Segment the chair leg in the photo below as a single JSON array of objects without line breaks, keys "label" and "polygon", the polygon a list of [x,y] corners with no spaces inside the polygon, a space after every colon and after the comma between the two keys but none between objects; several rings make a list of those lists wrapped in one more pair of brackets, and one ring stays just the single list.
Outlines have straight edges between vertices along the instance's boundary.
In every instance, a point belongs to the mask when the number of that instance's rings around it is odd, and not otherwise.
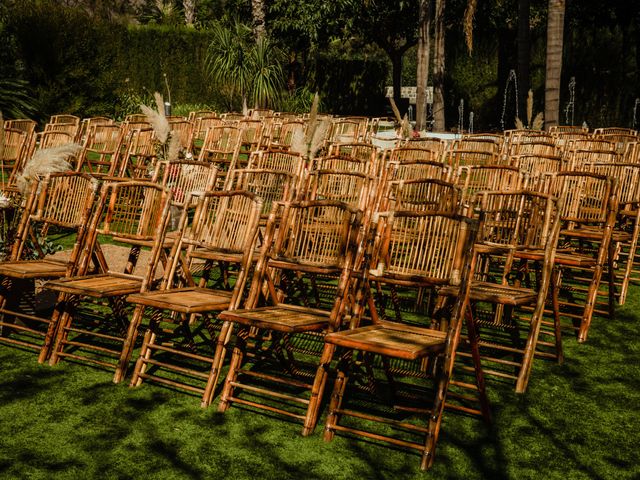
[{"label": "chair leg", "polygon": [[328,370],[336,348],[334,344],[325,343],[312,388],[302,433],[303,437],[311,434],[315,428],[317,422],[319,410],[328,375]]},{"label": "chair leg", "polygon": [[38,362],[42,364],[45,362],[51,353],[52,345],[57,336],[61,321],[62,316],[66,307],[66,294],[60,294],[57,301],[45,335],[44,341],[39,353]]},{"label": "chair leg", "polygon": [[218,408],[218,412],[224,412],[229,408],[233,394],[234,388],[232,384],[236,381],[239,369],[240,369],[246,348],[246,344],[249,333],[249,328],[240,328],[236,336],[236,343],[234,347],[229,369],[225,381]]},{"label": "chair leg", "polygon": [[59,355],[63,350],[68,336],[69,330],[73,320],[73,311],[76,305],[79,300],[78,296],[73,295],[68,297],[60,316],[59,323],[57,330],[55,342],[49,360],[49,365],[52,366],[56,365],[59,361]]},{"label": "chair leg", "polygon": [[114,383],[118,383],[122,381],[125,375],[134,346],[138,331],[140,325],[144,314],[145,307],[141,305],[137,305],[133,313],[126,335],[119,360],[114,374],[113,381]]},{"label": "chair leg", "polygon": [[148,328],[144,335],[141,350],[138,358],[136,362],[130,385],[132,387],[139,387],[143,381],[142,373],[143,375],[147,367],[147,362],[150,358],[152,353],[152,349],[151,347],[155,342],[157,335],[156,331],[159,327],[159,324],[162,314],[161,310],[155,310],[150,319]]},{"label": "chair leg", "polygon": [[593,315],[599,286],[602,275],[603,266],[602,265],[602,260],[599,258],[594,270],[592,279],[590,283],[583,312],[578,334],[578,342],[582,343],[586,341]]},{"label": "chair leg", "polygon": [[490,405],[486,393],[486,388],[479,347],[479,341],[480,337],[479,332],[473,318],[472,312],[468,309],[465,315],[465,319],[473,364],[480,405],[483,418],[487,424],[491,423]]},{"label": "chair leg", "polygon": [[233,331],[233,324],[230,322],[224,322],[222,326],[216,342],[216,347],[211,368],[202,398],[201,405],[203,408],[208,407],[211,403],[213,395],[219,379],[221,369],[223,364],[228,343]]},{"label": "chair leg", "polygon": [[560,310],[559,294],[561,283],[562,273],[561,269],[557,268],[553,271],[550,287],[551,289],[553,316],[554,322],[555,345],[557,359],[557,363],[561,365],[564,360],[561,329]]},{"label": "chair leg", "polygon": [[337,369],[337,375],[331,395],[327,418],[326,419],[323,437],[324,441],[328,442],[332,440],[335,434],[335,427],[339,421],[339,416],[338,412],[341,408],[348,379],[348,375],[350,368],[353,354],[353,350],[348,350],[340,360]]}]

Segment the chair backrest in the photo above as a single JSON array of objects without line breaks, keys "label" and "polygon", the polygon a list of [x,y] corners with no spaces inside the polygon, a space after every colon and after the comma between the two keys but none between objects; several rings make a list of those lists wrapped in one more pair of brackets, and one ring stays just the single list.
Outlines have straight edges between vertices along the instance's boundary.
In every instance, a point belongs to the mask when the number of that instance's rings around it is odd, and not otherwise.
[{"label": "chair backrest", "polygon": [[610,213],[615,211],[617,200],[614,195],[617,183],[615,178],[594,173],[570,171],[551,174],[547,185],[547,192],[559,198],[561,202],[560,219],[566,224],[566,228],[573,228],[590,224],[603,226],[607,223]]},{"label": "chair backrest", "polygon": [[311,170],[336,170],[356,172],[375,175],[376,171],[376,167],[375,163],[371,163],[368,158],[364,160],[349,156],[337,155],[333,155],[331,156],[323,156],[315,158],[311,166]]},{"label": "chair backrest", "polygon": [[75,243],[69,261],[69,267],[74,268],[86,234],[89,228],[89,218],[97,197],[98,181],[88,175],[74,172],[64,173],[52,173],[35,180],[25,202],[25,207],[16,234],[16,239],[11,252],[11,260],[17,260],[23,258],[26,242],[30,239],[35,238],[34,247],[40,256],[44,256],[39,243],[45,240],[50,226],[54,226],[63,231],[75,231],[76,235]]},{"label": "chair backrest", "polygon": [[333,200],[343,202],[353,207],[364,211],[371,205],[375,198],[376,190],[376,182],[374,177],[365,173],[349,171],[344,171],[332,169],[322,169],[309,172],[307,187],[303,193],[306,200]]},{"label": "chair backrest", "polygon": [[25,132],[17,129],[4,127],[1,133],[2,137],[0,155],[0,183],[3,187],[11,182],[17,172],[22,166],[25,159],[28,136]]},{"label": "chair backrest", "polygon": [[[331,313],[329,331],[338,329],[339,313],[345,301],[345,294],[353,273],[354,260],[359,246],[361,212],[341,202],[323,200],[321,201],[305,201],[286,203],[283,208],[274,207],[269,217],[265,235],[264,245],[256,267],[247,306],[251,308],[256,307],[266,281],[266,290],[272,303],[291,302],[291,298],[283,297],[276,292],[276,282],[273,277],[281,272],[293,272],[296,283],[303,277],[319,275],[336,279],[335,283],[326,285],[337,293],[329,298]],[[305,303],[308,299],[304,294]]]},{"label": "chair backrest", "polygon": [[142,129],[135,129],[129,132],[129,136],[126,142],[126,149],[123,154],[118,156],[118,161],[112,163],[112,169],[108,175],[115,177],[136,179],[145,178],[151,178],[155,170],[157,159],[157,155],[156,148],[157,142],[153,128],[144,128]]},{"label": "chair backrest", "polygon": [[70,143],[73,143],[74,139],[74,135],[67,132],[61,131],[44,131],[36,134],[36,138],[37,148],[41,150],[43,149],[56,147]]},{"label": "chair backrest", "polygon": [[493,246],[510,247],[512,254],[519,250],[532,250],[543,251],[548,247],[548,242],[557,240],[553,227],[557,225],[557,219],[558,211],[557,198],[551,195],[527,190],[517,190],[509,192],[493,191],[477,192],[474,201],[474,211],[482,212],[483,218],[477,239],[478,243]]},{"label": "chair backrest", "polygon": [[447,149],[447,143],[441,139],[436,137],[423,137],[413,139],[415,138],[410,139],[405,143],[404,147],[409,149],[416,148],[427,150],[434,152],[436,158],[439,158],[443,152]]},{"label": "chair backrest", "polygon": [[79,171],[85,171],[92,174],[105,175],[109,173],[114,165],[117,161],[120,150],[123,144],[123,132],[119,126],[112,124],[96,124],[88,127],[88,129],[83,149],[78,158],[76,169]]},{"label": "chair backrest", "polygon": [[494,165],[478,165],[474,166],[463,166],[458,168],[455,180],[455,184],[461,188],[462,196],[461,202],[467,204],[476,192],[484,190],[509,191],[517,190],[523,187],[526,179],[523,171],[517,167],[512,166]]},{"label": "chair backrest", "polygon": [[468,251],[469,233],[477,231],[477,221],[454,214],[439,212],[394,211],[379,213],[369,276],[369,279],[379,282],[410,286],[460,285],[461,275]]},{"label": "chair backrest", "polygon": [[632,163],[607,163],[594,163],[586,164],[584,170],[590,172],[611,177],[617,179],[617,187],[616,194],[620,205],[638,204],[640,201],[640,164]]},{"label": "chair backrest", "polygon": [[239,155],[241,144],[241,131],[238,127],[225,126],[223,127],[213,127],[208,129],[205,135],[204,143],[201,148],[198,160],[210,162],[216,164],[219,169],[219,175],[234,168]]},{"label": "chair backrest", "polygon": [[450,150],[474,151],[484,151],[497,154],[500,152],[500,145],[493,139],[469,137],[464,137],[461,139],[455,140],[451,145]]},{"label": "chair backrest", "polygon": [[274,202],[287,202],[292,200],[295,193],[296,179],[293,175],[285,172],[276,171],[265,169],[239,169],[230,172],[225,184],[225,190],[242,190],[250,192],[261,198],[262,202],[262,214],[265,218],[269,213]]},{"label": "chair backrest", "polygon": [[169,125],[173,136],[175,136],[179,139],[181,151],[182,150],[186,152],[191,151],[193,131],[194,126],[192,122],[181,118],[182,119],[178,119],[169,121]]},{"label": "chair backrest", "polygon": [[394,210],[426,211],[456,213],[459,211],[462,194],[460,188],[452,183],[436,179],[414,179],[410,180],[403,180],[390,182],[387,197],[378,209],[387,211]]},{"label": "chair backrest", "polygon": [[212,163],[182,160],[165,163],[160,166],[162,171],[157,173],[162,185],[170,189],[172,193],[172,205],[183,206],[188,203],[192,206],[197,200],[194,195],[200,195],[213,189],[215,185],[217,174],[217,168]]},{"label": "chair backrest", "polygon": [[91,220],[89,230],[78,269],[78,275],[86,275],[92,261],[101,274],[110,271],[109,263],[102,250],[101,240],[106,236],[114,240],[131,246],[129,260],[125,266],[124,274],[133,274],[141,246],[151,247],[149,260],[138,276],[142,279],[142,292],[146,289],[154,277],[156,267],[165,243],[165,232],[168,224],[171,193],[167,188],[151,182],[129,181],[104,182],[101,189],[99,200]]},{"label": "chair backrest", "polygon": [[304,134],[304,128],[305,130],[304,122],[300,120],[290,120],[282,123],[274,123],[270,131],[269,148],[280,149],[289,149],[295,136],[297,135]]},{"label": "chair backrest", "polygon": [[451,150],[446,153],[444,162],[451,166],[454,170],[461,166],[472,165],[494,165],[498,164],[499,156],[495,153],[484,151],[458,150]]},{"label": "chair backrest", "polygon": [[568,168],[574,170],[582,170],[587,163],[616,163],[620,161],[620,155],[615,152],[615,150],[577,150],[571,152],[568,158]]}]

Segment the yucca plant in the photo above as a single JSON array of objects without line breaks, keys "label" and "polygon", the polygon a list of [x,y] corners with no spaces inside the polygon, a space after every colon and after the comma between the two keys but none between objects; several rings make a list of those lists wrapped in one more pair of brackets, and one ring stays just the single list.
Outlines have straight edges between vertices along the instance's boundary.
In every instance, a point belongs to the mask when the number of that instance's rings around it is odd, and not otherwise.
[{"label": "yucca plant", "polygon": [[209,46],[205,61],[205,70],[217,88],[221,90],[228,99],[229,103],[228,107],[232,110],[237,109],[239,99],[244,110],[248,104],[260,108],[266,108],[273,104],[279,99],[284,83],[284,76],[282,68],[283,53],[267,38],[254,40],[250,26],[237,22],[231,27],[227,27],[217,22],[212,28],[213,40]]}]

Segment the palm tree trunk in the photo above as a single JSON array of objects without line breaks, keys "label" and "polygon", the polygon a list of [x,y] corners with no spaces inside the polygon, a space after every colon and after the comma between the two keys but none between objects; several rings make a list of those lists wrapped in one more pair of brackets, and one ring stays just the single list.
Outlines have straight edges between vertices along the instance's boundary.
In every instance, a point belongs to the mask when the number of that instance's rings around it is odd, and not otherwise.
[{"label": "palm tree trunk", "polygon": [[433,101],[434,123],[434,131],[445,131],[444,84],[445,62],[445,29],[444,20],[445,0],[436,0],[435,5],[435,36],[433,77],[434,95]]},{"label": "palm tree trunk", "polygon": [[520,107],[520,111],[524,112],[526,108],[526,100],[528,95],[528,91],[530,87],[530,52],[531,48],[530,31],[530,0],[518,0],[518,30],[517,37],[518,65],[517,76],[519,87],[520,98],[518,99]]},{"label": "palm tree trunk", "polygon": [[266,9],[264,0],[251,0],[252,11],[253,25],[253,31],[256,39],[260,39],[266,37],[266,27],[265,25]]},{"label": "palm tree trunk", "polygon": [[183,0],[183,4],[185,19],[185,23],[188,27],[192,27],[194,25],[196,17],[195,13],[197,0]]},{"label": "palm tree trunk", "polygon": [[547,38],[546,67],[545,92],[545,125],[548,129],[549,126],[558,125],[559,119],[560,89],[561,79],[563,44],[564,21],[565,9],[565,0],[549,0],[548,7]]},{"label": "palm tree trunk", "polygon": [[417,71],[416,75],[417,81],[416,104],[416,124],[415,129],[420,132],[426,128],[426,90],[428,85],[428,81],[430,54],[430,30],[431,12],[429,0],[420,0],[419,5],[419,32],[417,50]]}]

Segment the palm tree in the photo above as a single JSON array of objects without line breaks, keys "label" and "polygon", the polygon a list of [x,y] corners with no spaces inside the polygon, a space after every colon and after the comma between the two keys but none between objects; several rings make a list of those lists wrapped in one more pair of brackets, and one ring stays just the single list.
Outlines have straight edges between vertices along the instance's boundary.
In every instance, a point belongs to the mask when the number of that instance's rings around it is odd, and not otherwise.
[{"label": "palm tree", "polygon": [[562,64],[564,21],[566,0],[549,0],[548,5],[547,38],[546,65],[545,92],[545,124],[547,126],[558,125],[559,115],[560,88]]},{"label": "palm tree", "polygon": [[185,18],[185,24],[190,27],[194,26],[196,18],[196,6],[197,0],[183,0],[183,6]]}]

